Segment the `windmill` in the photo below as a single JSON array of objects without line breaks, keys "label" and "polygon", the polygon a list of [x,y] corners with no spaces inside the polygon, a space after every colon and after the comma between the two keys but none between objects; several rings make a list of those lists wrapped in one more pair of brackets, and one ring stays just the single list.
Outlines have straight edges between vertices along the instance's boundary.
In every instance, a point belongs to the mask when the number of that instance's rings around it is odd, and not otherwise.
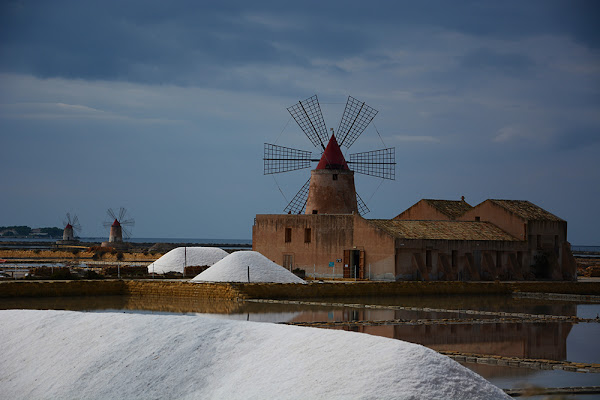
[{"label": "windmill", "polygon": [[73,216],[67,212],[64,221],[63,219],[63,224],[65,227],[63,231],[63,236],[62,241],[75,241],[77,240],[74,234],[75,232],[79,234],[81,230],[81,226],[79,222],[78,216],[74,214]]},{"label": "windmill", "polygon": [[108,243],[123,243],[123,236],[127,239],[131,237],[131,231],[130,229],[134,226],[135,222],[133,218],[125,218],[127,211],[125,208],[121,207],[118,214],[116,213],[110,208],[106,211],[108,215],[113,222],[109,221],[104,222],[103,225],[106,228],[110,227],[109,239]]},{"label": "windmill", "polygon": [[284,212],[291,214],[299,214],[303,211],[307,214],[346,214],[357,213],[364,215],[370,211],[356,192],[354,182],[354,172],[390,180],[395,180],[395,147],[350,154],[350,160],[346,161],[341,150],[342,145],[349,149],[371,122],[378,112],[363,102],[349,96],[337,130],[329,136],[317,96],[315,95],[286,108],[312,144],[322,153],[320,158],[312,158],[312,152],[266,143],[264,145],[264,175],[277,174],[311,167],[311,162],[318,162],[316,169],[311,171],[311,176],[285,208]]}]

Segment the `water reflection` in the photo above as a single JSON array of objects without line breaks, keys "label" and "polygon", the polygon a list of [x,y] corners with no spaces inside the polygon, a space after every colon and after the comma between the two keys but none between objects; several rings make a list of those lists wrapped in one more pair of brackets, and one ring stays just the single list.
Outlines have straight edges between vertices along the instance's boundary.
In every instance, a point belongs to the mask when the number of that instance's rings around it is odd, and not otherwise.
[{"label": "water reflection", "polygon": [[[464,315],[446,312],[359,308],[356,304],[373,304],[408,307],[489,310],[577,316],[577,305],[566,303],[542,303],[529,299],[523,301],[504,296],[490,297],[476,296],[422,297],[405,297],[370,299],[330,299],[339,306],[324,305],[316,306],[297,304],[258,303],[229,300],[215,300],[175,297],[97,296],[86,297],[23,298],[0,299],[0,308],[56,309],[85,311],[100,310],[116,310],[170,313],[198,313],[223,316],[236,319],[266,322],[333,322],[410,320],[423,319],[435,320],[480,317],[475,315]],[[336,328],[418,343],[439,351],[454,351],[466,353],[487,354],[511,357],[567,360],[567,339],[573,324],[566,322],[540,322],[480,323],[365,326],[360,323],[341,326]],[[344,307],[339,303],[354,304],[352,307]]]}]

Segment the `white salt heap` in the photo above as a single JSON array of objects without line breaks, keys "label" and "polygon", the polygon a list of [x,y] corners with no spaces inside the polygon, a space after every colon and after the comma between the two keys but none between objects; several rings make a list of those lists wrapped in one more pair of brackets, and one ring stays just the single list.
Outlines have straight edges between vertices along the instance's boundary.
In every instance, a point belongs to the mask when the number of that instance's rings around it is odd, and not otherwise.
[{"label": "white salt heap", "polygon": [[193,282],[258,282],[284,283],[304,283],[306,282],[286,269],[270,260],[259,253],[254,251],[237,251],[227,256],[215,264],[192,279]]},{"label": "white salt heap", "polygon": [[165,254],[154,262],[148,265],[148,272],[162,274],[169,272],[176,272],[183,273],[184,266],[211,266],[229,254],[221,248],[211,247],[178,247]]},{"label": "white salt heap", "polygon": [[25,310],[2,310],[0,314],[0,337],[2,344],[0,355],[0,398],[12,399],[261,399],[509,399],[504,393],[478,375],[450,359],[422,346],[376,336],[344,331],[217,319],[196,316]]}]

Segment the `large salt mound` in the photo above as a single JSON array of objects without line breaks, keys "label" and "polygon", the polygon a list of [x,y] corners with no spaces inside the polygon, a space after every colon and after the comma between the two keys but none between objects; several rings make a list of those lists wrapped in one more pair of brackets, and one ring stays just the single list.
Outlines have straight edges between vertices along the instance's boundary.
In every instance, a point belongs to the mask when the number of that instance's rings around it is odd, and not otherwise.
[{"label": "large salt mound", "polygon": [[[306,282],[286,269],[268,259],[258,252],[252,251],[237,251],[227,256],[191,280],[195,282],[249,282],[296,283],[304,283]],[[249,269],[250,280],[248,280],[248,267]]]},{"label": "large salt mound", "polygon": [[170,251],[152,263],[148,265],[148,272],[161,274],[169,272],[176,272],[183,273],[184,265],[189,266],[211,266],[229,254],[221,248],[211,247],[179,247]]},{"label": "large salt mound", "polygon": [[422,346],[397,340],[352,332],[261,323],[225,320],[196,316],[25,310],[0,310],[0,337],[2,341],[0,356],[0,397],[14,399],[144,399],[152,398],[189,399],[376,399],[505,399],[510,397],[478,375],[450,359]]}]

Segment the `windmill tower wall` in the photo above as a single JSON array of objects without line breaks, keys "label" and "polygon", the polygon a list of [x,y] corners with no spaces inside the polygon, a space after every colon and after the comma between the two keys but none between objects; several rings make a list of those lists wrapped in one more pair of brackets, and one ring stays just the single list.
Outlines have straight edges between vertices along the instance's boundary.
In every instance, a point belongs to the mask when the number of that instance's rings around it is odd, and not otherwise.
[{"label": "windmill tower wall", "polygon": [[109,243],[118,242],[123,242],[122,235],[122,229],[120,225],[115,223],[111,227],[109,235]]},{"label": "windmill tower wall", "polygon": [[311,171],[311,177],[305,214],[347,214],[358,213],[357,201],[354,180],[354,172],[350,170],[326,169],[316,169]]},{"label": "windmill tower wall", "polygon": [[72,225],[68,224],[67,224],[63,231],[63,236],[62,240],[65,241],[71,241],[75,240],[74,233]]}]

